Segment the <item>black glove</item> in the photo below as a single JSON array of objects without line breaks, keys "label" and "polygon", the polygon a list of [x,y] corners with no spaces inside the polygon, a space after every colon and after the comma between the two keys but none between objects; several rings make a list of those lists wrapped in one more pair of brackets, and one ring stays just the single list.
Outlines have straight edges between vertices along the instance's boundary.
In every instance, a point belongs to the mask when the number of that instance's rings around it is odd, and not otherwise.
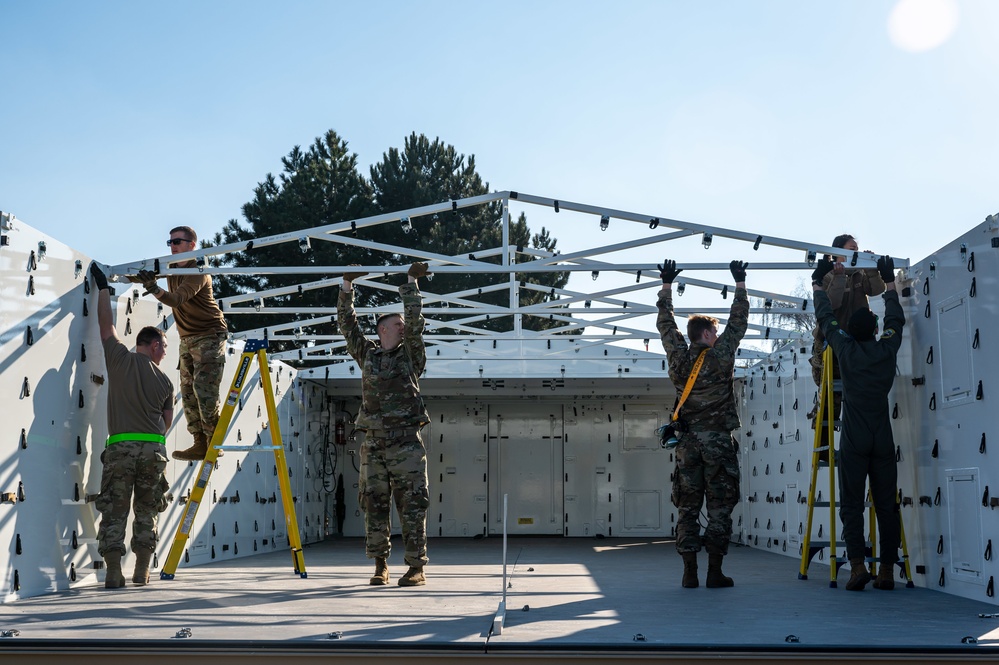
[{"label": "black glove", "polygon": [[895,281],[895,271],[893,259],[890,255],[884,255],[878,259],[877,266],[882,280],[887,284]]},{"label": "black glove", "polygon": [[90,271],[91,276],[98,291],[103,290],[108,290],[109,286],[107,278],[97,265],[96,262],[91,264]]},{"label": "black glove", "polygon": [[428,264],[424,262],[415,262],[410,267],[408,271],[409,276],[417,279],[426,276],[430,273]]},{"label": "black glove", "polygon": [[818,259],[817,266],[811,276],[813,284],[821,285],[825,275],[832,271],[834,267],[833,261],[827,258]]},{"label": "black glove", "polygon": [[737,260],[733,260],[730,264],[729,269],[736,283],[746,281],[746,270],[750,264]]},{"label": "black glove", "polygon": [[682,269],[676,269],[676,260],[664,260],[663,264],[657,266],[660,272],[661,279],[664,284],[671,284],[682,271]]}]

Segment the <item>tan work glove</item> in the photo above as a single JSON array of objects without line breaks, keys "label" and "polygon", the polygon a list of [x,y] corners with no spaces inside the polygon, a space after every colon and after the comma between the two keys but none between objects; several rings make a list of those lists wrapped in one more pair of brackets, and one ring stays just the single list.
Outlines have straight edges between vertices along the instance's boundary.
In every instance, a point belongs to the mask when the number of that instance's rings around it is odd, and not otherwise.
[{"label": "tan work glove", "polygon": [[424,262],[415,262],[410,267],[408,271],[408,276],[418,279],[426,276],[430,274],[428,264]]},{"label": "tan work glove", "polygon": [[[360,278],[368,275],[370,273],[364,272],[345,272],[343,275],[343,280],[347,282],[352,282]],[[351,264],[351,266],[355,266],[359,264]]]}]

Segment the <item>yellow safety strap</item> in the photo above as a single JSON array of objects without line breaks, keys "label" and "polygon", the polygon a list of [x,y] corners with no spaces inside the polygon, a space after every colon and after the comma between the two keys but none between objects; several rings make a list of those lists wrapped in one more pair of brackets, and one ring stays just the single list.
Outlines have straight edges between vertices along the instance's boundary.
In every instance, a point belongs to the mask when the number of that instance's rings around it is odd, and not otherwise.
[{"label": "yellow safety strap", "polygon": [[672,416],[673,421],[678,420],[679,411],[691,392],[697,376],[703,364],[705,355],[708,350],[706,347],[699,355],[694,365],[686,383],[684,390]]},{"label": "yellow safety strap", "polygon": [[119,442],[126,441],[132,441],[155,442],[165,445],[165,435],[145,433],[121,433],[109,436],[106,443],[106,447]]}]

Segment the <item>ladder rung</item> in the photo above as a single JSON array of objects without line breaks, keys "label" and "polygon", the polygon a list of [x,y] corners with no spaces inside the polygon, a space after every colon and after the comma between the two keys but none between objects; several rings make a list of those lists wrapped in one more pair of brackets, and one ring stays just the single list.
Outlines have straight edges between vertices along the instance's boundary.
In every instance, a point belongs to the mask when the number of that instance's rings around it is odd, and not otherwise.
[{"label": "ladder rung", "polygon": [[[809,540],[809,548],[818,549],[831,546],[829,541]],[[880,557],[871,558],[870,556],[864,558],[868,561],[880,560]],[[843,546],[846,544],[840,539],[837,543],[838,546]],[[865,547],[871,547],[871,541],[865,541]],[[842,561],[846,561],[846,557],[837,557],[836,560]]]},{"label": "ladder rung", "polygon": [[282,446],[239,445],[226,445],[215,448],[218,450],[223,451],[270,451],[282,449]]},{"label": "ladder rung", "polygon": [[[831,505],[829,501],[817,501],[812,504],[815,508],[823,507],[827,508]],[[870,502],[865,502],[864,505],[865,508],[870,508],[873,504]]]}]

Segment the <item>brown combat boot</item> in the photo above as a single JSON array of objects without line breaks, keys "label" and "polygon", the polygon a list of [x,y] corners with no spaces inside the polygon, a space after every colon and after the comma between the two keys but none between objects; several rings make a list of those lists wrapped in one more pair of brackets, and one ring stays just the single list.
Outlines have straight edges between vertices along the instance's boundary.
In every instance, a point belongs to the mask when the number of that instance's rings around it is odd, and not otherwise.
[{"label": "brown combat boot", "polygon": [[724,575],[722,571],[722,564],[724,555],[719,553],[709,553],[708,560],[708,569],[706,577],[706,588],[722,588],[733,587],[734,583],[733,579]]},{"label": "brown combat boot", "polygon": [[125,587],[126,583],[121,567],[121,561],[122,553],[116,551],[107,553],[103,556],[106,568],[106,574],[105,589],[115,589]]},{"label": "brown combat boot", "polygon": [[871,581],[871,575],[863,559],[850,559],[851,569],[851,576],[846,585],[846,589],[852,591],[863,591],[867,583]]},{"label": "brown combat boot", "polygon": [[398,584],[400,586],[422,586],[426,584],[426,579],[422,567],[417,567],[411,566],[405,575],[399,579]]},{"label": "brown combat boot", "polygon": [[681,556],[683,560],[684,567],[682,581],[682,588],[697,588],[699,585],[698,577],[697,552],[682,552]]},{"label": "brown combat boot", "polygon": [[153,552],[151,549],[141,548],[134,549],[136,560],[132,580],[136,586],[144,586],[148,584],[150,576],[149,571],[150,564]]},{"label": "brown combat boot", "polygon": [[204,459],[208,450],[208,437],[203,433],[193,434],[194,440],[194,445],[188,449],[175,451],[171,454],[174,459],[186,461],[200,461]]},{"label": "brown combat boot", "polygon": [[885,590],[893,590],[895,585],[893,576],[894,570],[894,564],[882,564],[879,569],[878,574],[872,585],[874,589]]},{"label": "brown combat boot", "polygon": [[375,557],[376,569],[374,575],[370,578],[369,585],[387,585],[389,582],[389,569],[387,563],[387,559],[383,557]]}]

